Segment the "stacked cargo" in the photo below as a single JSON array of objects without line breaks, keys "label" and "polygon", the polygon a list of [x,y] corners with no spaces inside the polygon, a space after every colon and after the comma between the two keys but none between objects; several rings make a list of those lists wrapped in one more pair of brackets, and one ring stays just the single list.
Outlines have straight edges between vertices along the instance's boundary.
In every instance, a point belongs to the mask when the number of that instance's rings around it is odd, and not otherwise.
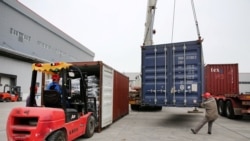
[{"label": "stacked cargo", "polygon": [[[96,110],[97,114],[97,118],[100,118],[98,117],[99,115],[99,102],[100,104],[99,97],[99,93],[100,95],[99,88],[99,79],[94,75],[90,75],[92,76],[87,76],[87,93],[86,93],[88,97],[95,97],[97,101],[96,102],[97,112]],[[89,103],[93,103],[88,105],[93,106],[89,108],[92,109],[94,109],[93,105],[94,101],[89,100]]]}]

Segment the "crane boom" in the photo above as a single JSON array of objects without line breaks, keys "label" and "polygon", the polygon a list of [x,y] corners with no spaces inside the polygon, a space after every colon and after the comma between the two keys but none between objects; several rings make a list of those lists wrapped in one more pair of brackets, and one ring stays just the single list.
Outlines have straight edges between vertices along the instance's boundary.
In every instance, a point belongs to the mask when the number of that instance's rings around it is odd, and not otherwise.
[{"label": "crane boom", "polygon": [[154,33],[153,29],[154,19],[156,6],[157,0],[148,0],[147,9],[146,17],[145,30],[144,37],[143,46],[148,45],[152,45],[153,43],[153,33]]},{"label": "crane boom", "polygon": [[[154,31],[153,28],[155,12],[157,0],[148,0],[146,15],[145,30],[143,44],[143,46],[152,45],[153,43],[153,35]],[[135,110],[138,105],[139,107],[141,103],[140,99],[141,85],[141,74],[140,74],[135,77],[135,81],[130,85],[129,98],[129,104],[131,104],[131,108]]]}]

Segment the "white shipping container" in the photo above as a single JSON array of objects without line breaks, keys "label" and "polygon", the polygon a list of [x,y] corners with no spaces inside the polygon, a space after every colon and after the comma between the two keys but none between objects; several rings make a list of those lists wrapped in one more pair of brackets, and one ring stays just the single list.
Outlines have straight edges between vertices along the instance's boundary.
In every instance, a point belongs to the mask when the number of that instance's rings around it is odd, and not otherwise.
[{"label": "white shipping container", "polygon": [[239,92],[243,94],[249,94],[250,92],[250,73],[239,73]]}]

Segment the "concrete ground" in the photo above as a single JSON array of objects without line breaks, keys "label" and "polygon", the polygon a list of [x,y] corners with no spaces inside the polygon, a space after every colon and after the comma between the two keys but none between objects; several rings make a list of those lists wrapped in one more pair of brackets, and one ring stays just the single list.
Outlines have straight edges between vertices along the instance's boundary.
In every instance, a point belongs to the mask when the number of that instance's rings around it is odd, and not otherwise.
[{"label": "concrete ground", "polygon": [[233,141],[237,140],[242,141],[250,141],[250,127],[249,129],[250,122],[250,118],[246,117],[241,120],[231,120],[224,117],[220,117],[214,124],[212,132],[212,135],[207,134],[207,124],[202,128],[199,133],[195,135],[191,133],[190,128],[194,127],[203,117],[204,113],[188,113],[186,112],[192,110],[192,108],[163,108],[163,110],[159,112],[137,112],[131,111],[130,114],[124,117],[120,120],[114,123],[109,127],[105,129],[100,133],[95,133],[93,137],[89,139],[78,139],[77,141],[127,141],[191,141]]},{"label": "concrete ground", "polygon": [[[191,133],[190,128],[194,127],[203,117],[204,113],[188,113],[186,112],[194,109],[190,108],[174,108],[166,107],[162,111],[154,112],[140,112],[130,111],[129,115],[125,116],[111,125],[105,128],[99,133],[95,133],[93,137],[87,139],[85,138],[79,138],[75,141],[179,141],[183,140],[188,141],[233,141],[237,140],[242,141],[250,141],[250,117],[245,117],[241,120],[231,120],[224,117],[219,117],[219,119],[215,121],[212,132],[212,135],[207,134],[207,124],[202,128],[199,133],[195,135]],[[13,107],[20,106],[24,106],[26,102],[14,102],[10,103],[2,102],[0,105],[1,108],[0,113],[0,133],[1,141],[6,141],[6,123],[9,111]],[[204,109],[198,109],[202,111]]]}]

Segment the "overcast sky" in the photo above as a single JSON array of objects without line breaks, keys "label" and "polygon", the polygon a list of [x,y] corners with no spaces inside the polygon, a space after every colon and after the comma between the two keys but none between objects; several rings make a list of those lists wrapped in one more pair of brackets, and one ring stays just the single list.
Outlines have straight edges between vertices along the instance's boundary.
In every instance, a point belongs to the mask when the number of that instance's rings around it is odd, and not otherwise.
[{"label": "overcast sky", "polygon": [[[140,72],[141,51],[140,48],[143,42],[144,32],[144,25],[146,17],[147,0],[18,0],[23,4],[42,17],[95,53],[95,60],[99,60],[121,72]],[[201,35],[204,39],[203,44],[204,58],[205,64],[216,64],[239,63],[239,72],[250,72],[250,0],[194,0],[196,13],[197,18]],[[198,39],[195,23],[192,11],[191,0],[176,0],[175,22],[174,27],[173,42],[191,41]],[[173,14],[174,0],[158,0],[154,26],[156,33],[153,38],[154,44],[171,43],[172,33]]]}]

